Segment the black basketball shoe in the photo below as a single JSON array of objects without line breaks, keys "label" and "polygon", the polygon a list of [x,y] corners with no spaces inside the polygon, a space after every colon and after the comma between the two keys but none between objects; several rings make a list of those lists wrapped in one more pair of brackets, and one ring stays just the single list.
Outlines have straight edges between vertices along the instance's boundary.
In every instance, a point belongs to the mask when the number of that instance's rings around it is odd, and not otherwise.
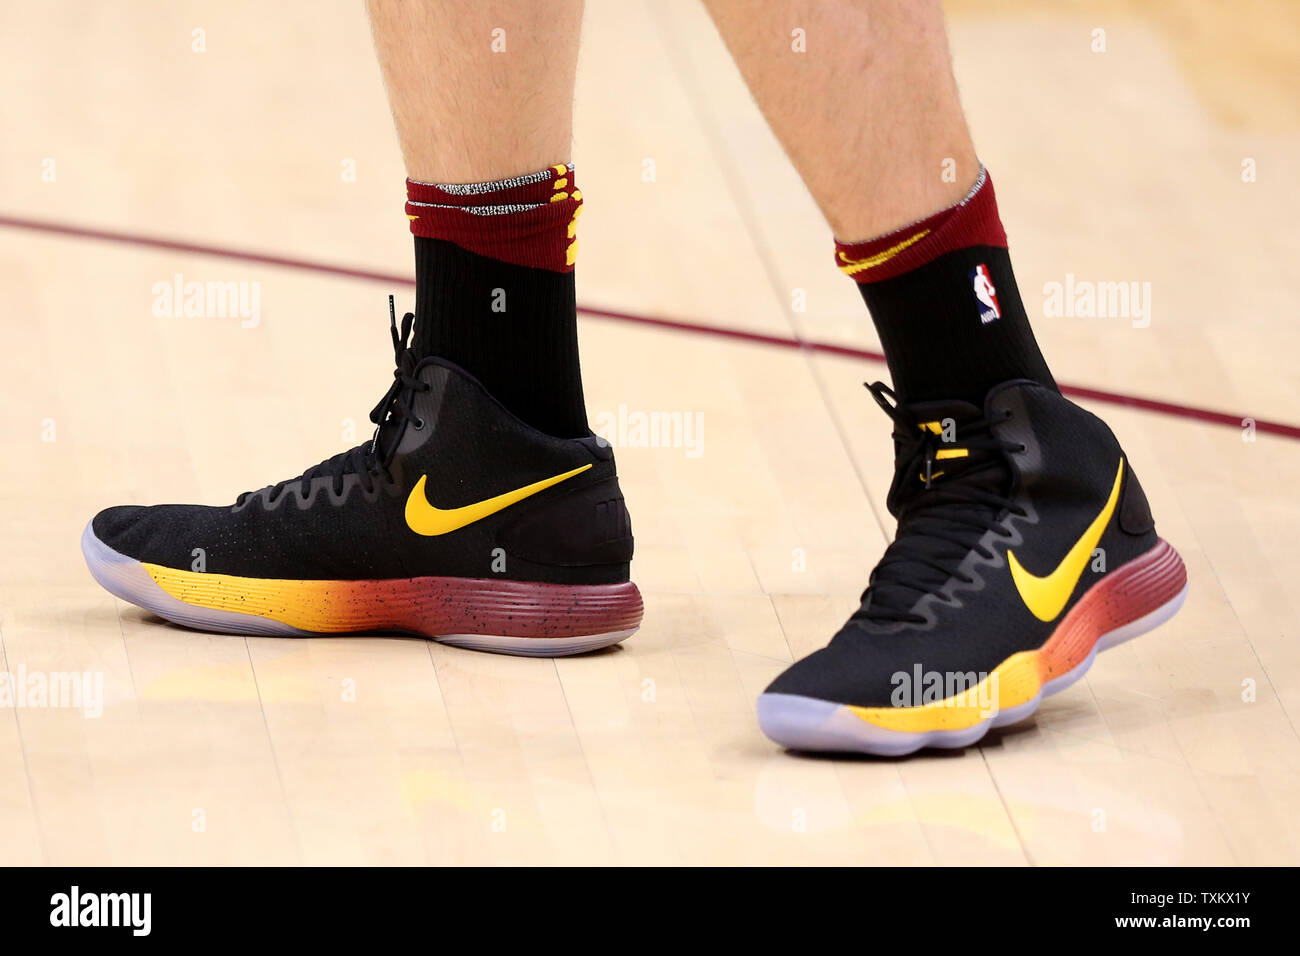
[{"label": "black basketball shoe", "polygon": [[559,440],[517,420],[461,368],[437,358],[419,359],[407,345],[413,317],[406,315],[400,333],[391,319],[397,366],[392,386],[370,415],[377,427],[373,439],[307,470],[301,476],[242,495],[230,506],[165,505],[112,507],[98,514],[83,533],[82,549],[94,578],[111,593],[177,623],[205,630],[250,634],[313,635],[380,631],[407,632],[477,649],[528,655],[568,655],[619,642],[633,633],[642,618],[642,598],[628,577],[634,542],[610,447],[593,436]]},{"label": "black basketball shoe", "polygon": [[1177,612],[1187,593],[1186,571],[1176,551],[1157,535],[1145,496],[1119,444],[1105,423],[1042,384],[1019,380],[991,389],[982,410],[966,402],[935,402],[899,407],[883,383],[869,389],[895,422],[896,471],[887,502],[899,525],[895,539],[874,571],[860,607],[827,647],[792,665],[758,698],[759,723],[769,738],[792,749],[899,755],[927,746],[962,747],[980,739],[989,728],[1018,721],[1034,711],[1042,697],[1066,688],[1089,668],[1096,652],[1153,629]]}]

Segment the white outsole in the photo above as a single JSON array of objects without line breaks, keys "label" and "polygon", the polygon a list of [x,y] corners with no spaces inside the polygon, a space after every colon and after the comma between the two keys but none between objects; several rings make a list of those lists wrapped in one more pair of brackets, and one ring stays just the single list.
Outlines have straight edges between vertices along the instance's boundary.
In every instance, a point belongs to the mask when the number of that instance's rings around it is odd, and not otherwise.
[{"label": "white outsole", "polygon": [[[88,523],[81,538],[82,551],[91,574],[102,587],[116,597],[145,609],[169,621],[195,630],[244,635],[303,637],[336,637],[345,635],[306,631],[262,616],[204,608],[180,601],[159,587],[139,561],[121,554],[100,541]],[[582,654],[618,643],[635,633],[635,628],[604,633],[553,638],[534,638],[503,635],[449,634],[429,638],[440,643],[476,650],[519,656],[552,657]]]},{"label": "white outsole", "polygon": [[1175,615],[1185,600],[1189,588],[1185,585],[1176,596],[1146,615],[1101,636],[1087,657],[1070,671],[1045,683],[1035,697],[1016,706],[1002,710],[967,728],[918,732],[899,731],[880,727],[861,719],[845,705],[798,695],[765,693],[758,698],[758,718],[761,729],[773,741],[791,750],[815,752],[851,752],[882,756],[903,756],[925,747],[962,748],[976,743],[992,728],[1013,724],[1033,714],[1043,698],[1060,692],[1082,677],[1092,665],[1098,651],[1108,649],[1152,630]]}]

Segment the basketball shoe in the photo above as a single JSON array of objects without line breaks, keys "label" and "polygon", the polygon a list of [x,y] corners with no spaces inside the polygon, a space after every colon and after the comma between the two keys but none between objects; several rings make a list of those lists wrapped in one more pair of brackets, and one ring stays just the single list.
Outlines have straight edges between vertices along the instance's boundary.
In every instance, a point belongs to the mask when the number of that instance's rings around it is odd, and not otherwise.
[{"label": "basketball shoe", "polygon": [[1016,379],[989,390],[982,410],[967,402],[930,402],[901,407],[881,382],[868,387],[894,422],[896,468],[887,505],[898,521],[897,535],[873,573],[859,609],[826,647],[791,666],[758,699],[759,724],[770,739],[791,749],[901,755],[925,747],[966,747],[992,728],[1016,722],[1034,712],[1043,696],[1064,690],[1090,667],[1096,652],[1151,630],[1177,612],[1187,593],[1186,571],[1176,551],[1157,535],[1145,495],[1116,439],[1104,423],[1043,384]]},{"label": "basketball shoe", "polygon": [[408,345],[413,318],[405,315],[400,333],[389,305],[396,366],[393,384],[370,415],[377,428],[371,440],[277,484],[243,494],[230,506],[167,505],[113,507],[99,513],[85,529],[81,545],[91,573],[110,593],[177,623],[208,631],[289,636],[398,631],[488,651],[543,656],[572,654],[616,643],[632,634],[642,618],[642,600],[628,573],[633,546],[629,517],[619,487],[612,450],[595,436],[562,440],[533,429],[506,410],[468,373],[441,358],[420,358]]}]

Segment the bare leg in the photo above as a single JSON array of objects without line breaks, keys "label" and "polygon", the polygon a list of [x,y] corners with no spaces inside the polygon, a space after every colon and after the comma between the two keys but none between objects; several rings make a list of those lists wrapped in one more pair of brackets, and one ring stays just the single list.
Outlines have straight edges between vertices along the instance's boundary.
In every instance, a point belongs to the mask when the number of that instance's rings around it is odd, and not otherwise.
[{"label": "bare leg", "polygon": [[[853,241],[895,230],[961,200],[977,178],[978,164],[957,96],[939,2],[928,0],[704,0],[707,7],[758,104],[839,239]],[[794,29],[805,31],[806,53],[792,50]]]},{"label": "bare leg", "polygon": [[447,0],[367,0],[372,29],[409,177],[423,182],[458,183],[500,180],[569,161],[571,148],[573,92],[583,5],[582,0],[534,0],[524,3]]}]

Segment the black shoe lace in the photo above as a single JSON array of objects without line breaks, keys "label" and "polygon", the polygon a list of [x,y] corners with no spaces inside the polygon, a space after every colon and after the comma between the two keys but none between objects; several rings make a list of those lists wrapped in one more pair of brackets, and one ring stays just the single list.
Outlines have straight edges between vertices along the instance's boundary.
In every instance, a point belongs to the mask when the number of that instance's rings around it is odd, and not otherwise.
[{"label": "black shoe lace", "polygon": [[[978,544],[986,531],[999,529],[999,522],[1009,512],[1024,516],[1025,512],[1009,496],[1012,475],[1005,455],[1024,446],[994,437],[989,419],[981,415],[955,423],[955,440],[945,444],[942,435],[923,427],[922,419],[911,407],[899,405],[894,391],[879,381],[866,387],[895,424],[896,473],[888,507],[898,520],[898,533],[873,572],[855,619],[883,623],[924,623],[926,618],[911,611],[920,596],[939,590],[953,576],[970,585],[976,581],[960,575],[958,566],[973,547],[990,560],[995,554]],[[965,457],[939,459],[938,452],[943,448],[967,450]]]},{"label": "black shoe lace", "polygon": [[[415,393],[429,391],[430,385],[414,376],[419,358],[408,344],[414,320],[412,312],[404,314],[399,332],[393,297],[389,296],[390,330],[395,356],[394,380],[383,397],[370,413],[369,419],[377,427],[369,441],[336,455],[308,469],[295,478],[287,479],[269,487],[267,501],[273,504],[289,485],[298,482],[304,501],[310,492],[312,479],[329,475],[333,494],[341,496],[346,474],[356,474],[367,494],[374,492],[376,480],[392,481],[389,465],[406,424],[411,424],[418,429],[425,425],[414,411]],[[259,492],[251,491],[239,495],[236,505],[242,505],[248,497]]]}]

